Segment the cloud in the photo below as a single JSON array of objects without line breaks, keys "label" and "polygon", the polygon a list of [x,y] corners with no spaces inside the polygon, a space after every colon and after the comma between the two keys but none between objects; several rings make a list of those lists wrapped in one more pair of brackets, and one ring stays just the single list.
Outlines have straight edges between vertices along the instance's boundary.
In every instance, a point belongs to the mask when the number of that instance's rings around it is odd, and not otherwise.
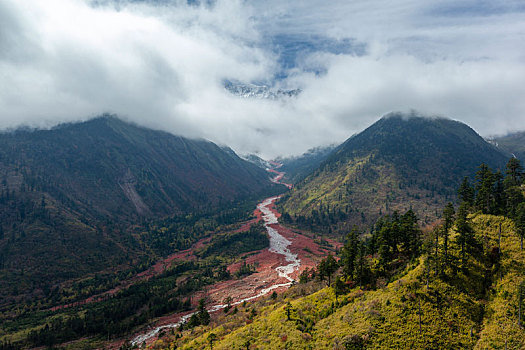
[{"label": "cloud", "polygon": [[[309,147],[340,142],[392,110],[416,109],[429,114],[438,114],[465,121],[484,135],[525,128],[525,86],[525,56],[521,48],[525,31],[524,8],[516,1],[506,1],[495,6],[487,2],[458,5],[454,1],[425,2],[410,0],[395,2],[381,0],[359,1],[302,1],[298,2],[225,0],[211,2],[164,1],[150,2],[59,0],[3,0],[0,6],[0,129],[25,125],[47,127],[66,121],[84,120],[105,112],[111,112],[144,125],[191,137],[202,137],[230,146],[240,153],[257,152],[266,157],[301,153]],[[245,82],[263,82],[278,87],[303,89],[299,97],[280,101],[239,98],[228,93],[222,84],[225,80]]]}]

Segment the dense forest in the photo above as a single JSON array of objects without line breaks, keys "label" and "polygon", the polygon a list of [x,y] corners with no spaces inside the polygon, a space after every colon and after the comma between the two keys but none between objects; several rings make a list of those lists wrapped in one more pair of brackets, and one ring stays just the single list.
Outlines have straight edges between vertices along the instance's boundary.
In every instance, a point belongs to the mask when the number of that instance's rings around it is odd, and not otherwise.
[{"label": "dense forest", "polygon": [[109,115],[84,122],[60,125],[50,130],[30,130],[22,129],[0,132],[0,308],[26,297],[37,299],[45,297],[61,283],[93,274],[106,274],[108,266],[114,271],[137,271],[163,255],[187,248],[204,235],[224,224],[237,222],[249,212],[259,198],[279,191],[271,184],[265,171],[242,159],[229,149],[220,147],[208,141],[187,139],[164,132],[144,128]]},{"label": "dense forest", "polygon": [[[151,319],[169,313],[191,310],[190,302],[192,294],[210,284],[223,280],[242,277],[254,272],[254,266],[244,263],[233,276],[225,267],[238,259],[240,253],[262,249],[268,246],[268,238],[262,224],[252,224],[247,231],[239,232],[232,230],[242,222],[248,220],[255,204],[251,202],[240,202],[216,211],[197,213],[144,223],[134,234],[139,249],[150,249],[150,255],[131,268],[120,271],[108,271],[87,276],[62,285],[44,285],[40,293],[26,300],[15,299],[2,305],[1,329],[4,334],[16,335],[4,340],[4,348],[18,348],[30,346],[50,346],[88,336],[94,339],[107,340],[122,336]],[[115,287],[148,268],[156,261],[153,257],[158,257],[186,249],[205,237],[209,237],[212,232],[211,242],[196,252],[198,261],[177,261],[161,274],[131,285],[94,303],[84,303],[86,299]],[[52,307],[67,305],[64,309]]]}]

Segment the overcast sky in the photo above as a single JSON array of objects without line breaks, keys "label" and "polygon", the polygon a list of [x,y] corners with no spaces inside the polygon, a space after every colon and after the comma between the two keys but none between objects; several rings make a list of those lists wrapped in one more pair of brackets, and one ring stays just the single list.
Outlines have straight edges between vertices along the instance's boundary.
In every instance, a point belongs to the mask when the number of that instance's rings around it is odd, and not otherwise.
[{"label": "overcast sky", "polygon": [[[169,1],[0,0],[0,129],[22,126],[49,127],[61,122],[83,120],[108,112],[144,125],[191,137],[201,137],[230,146],[240,153],[256,152],[266,158],[301,153],[310,147],[340,142],[363,129],[388,112],[417,110],[427,114],[445,116],[465,122],[484,136],[525,129],[525,4],[523,0],[473,1],[369,0],[312,0],[290,1],[283,0]],[[250,99],[235,96],[224,88],[224,81],[264,84],[274,89],[302,89],[297,97],[278,100]]]}]

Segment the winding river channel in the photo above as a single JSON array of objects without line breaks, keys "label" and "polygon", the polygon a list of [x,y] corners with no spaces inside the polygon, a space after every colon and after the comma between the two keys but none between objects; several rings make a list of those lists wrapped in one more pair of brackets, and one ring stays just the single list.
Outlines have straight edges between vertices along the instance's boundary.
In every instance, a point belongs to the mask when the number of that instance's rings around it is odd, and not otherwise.
[{"label": "winding river channel", "polygon": [[[288,282],[274,284],[262,289],[254,295],[232,303],[231,305],[237,305],[246,301],[250,301],[266,295],[276,289],[290,286],[293,282],[292,273],[299,269],[301,262],[297,255],[291,252],[289,248],[291,242],[278,232],[278,222],[277,217],[271,209],[272,204],[280,198],[280,196],[274,196],[266,199],[256,206],[261,211],[264,222],[270,241],[269,251],[280,255],[284,256],[285,263],[276,267],[275,270],[279,277],[285,278]],[[177,322],[156,327],[148,332],[137,336],[131,341],[131,345],[139,345],[157,336],[163,330],[172,328],[176,328],[187,321],[194,313],[190,313],[181,317],[181,319]],[[207,309],[210,313],[226,308],[228,304],[218,304],[212,306]],[[280,173],[271,180],[278,183],[282,177],[283,173]]]}]

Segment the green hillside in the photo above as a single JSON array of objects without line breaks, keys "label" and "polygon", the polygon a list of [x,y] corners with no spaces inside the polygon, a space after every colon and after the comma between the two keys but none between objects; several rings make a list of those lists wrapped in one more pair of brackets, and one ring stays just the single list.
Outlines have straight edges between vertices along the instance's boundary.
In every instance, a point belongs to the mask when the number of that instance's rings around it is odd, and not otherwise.
[{"label": "green hillside", "polygon": [[210,324],[171,332],[151,347],[161,349],[362,349],[523,349],[525,345],[525,251],[522,246],[525,235],[525,176],[518,160],[513,158],[506,164],[506,177],[500,178],[486,164],[479,165],[474,188],[464,181],[458,189],[460,204],[456,207],[450,202],[442,210],[442,221],[431,228],[421,230],[412,209],[401,215],[396,212],[378,219],[369,235],[355,228],[347,234],[344,246],[336,258],[327,255],[315,268],[301,273],[298,283],[282,295],[275,295],[215,316]]},{"label": "green hillside", "polygon": [[47,193],[85,215],[133,219],[138,215],[149,216],[153,214],[159,216],[205,208],[262,191],[268,185],[266,172],[208,141],[188,139],[163,132],[143,128],[108,116],[81,123],[63,125],[51,130],[21,131],[0,133],[0,169],[4,184],[3,190],[18,191],[38,191]]},{"label": "green hillside", "polygon": [[[519,286],[525,286],[525,251],[520,250],[520,241],[512,221],[501,216],[474,214],[469,217],[474,239],[480,245],[473,244],[465,262],[461,263],[461,249],[456,225],[450,231],[449,261],[442,272],[436,273],[432,250],[407,265],[405,269],[390,280],[379,280],[376,289],[353,287],[336,297],[334,288],[322,287],[321,283],[315,281],[297,285],[275,300],[270,298],[238,308],[238,313],[218,316],[210,325],[182,333],[182,337],[172,335],[158,342],[153,348],[169,348],[174,345],[181,349],[210,349],[210,334],[215,334],[217,340],[212,343],[214,349],[503,349],[506,341],[508,349],[523,349],[525,345],[525,328],[518,326]],[[501,247],[501,256],[497,258],[492,256],[497,246]],[[438,253],[443,254],[443,242],[440,238]],[[432,245],[432,234],[426,243]],[[499,241],[500,224],[502,235]],[[525,300],[525,290],[521,296]]]},{"label": "green hillside", "polygon": [[392,114],[384,117],[361,133],[350,138],[333,152],[313,173],[297,184],[285,199],[282,207],[285,220],[304,227],[324,232],[344,232],[354,225],[370,225],[381,215],[412,208],[424,223],[430,223],[438,217],[440,209],[446,202],[455,200],[457,187],[465,176],[473,176],[475,167],[483,161],[493,168],[501,168],[510,156],[486,142],[468,126],[456,121],[440,118],[427,118],[410,115]]}]

